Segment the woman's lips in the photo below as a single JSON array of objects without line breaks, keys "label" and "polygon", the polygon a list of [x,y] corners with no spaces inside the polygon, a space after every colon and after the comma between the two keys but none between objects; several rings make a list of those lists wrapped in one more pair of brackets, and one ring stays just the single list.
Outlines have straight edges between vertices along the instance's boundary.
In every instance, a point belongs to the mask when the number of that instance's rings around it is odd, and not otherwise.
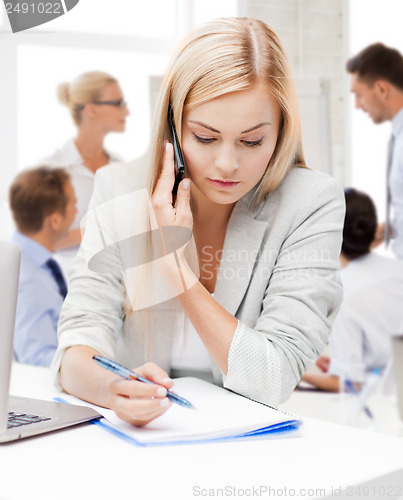
[{"label": "woman's lips", "polygon": [[209,181],[214,185],[219,188],[224,189],[229,189],[233,188],[239,184],[239,181],[224,180],[214,179],[210,179],[209,177]]}]

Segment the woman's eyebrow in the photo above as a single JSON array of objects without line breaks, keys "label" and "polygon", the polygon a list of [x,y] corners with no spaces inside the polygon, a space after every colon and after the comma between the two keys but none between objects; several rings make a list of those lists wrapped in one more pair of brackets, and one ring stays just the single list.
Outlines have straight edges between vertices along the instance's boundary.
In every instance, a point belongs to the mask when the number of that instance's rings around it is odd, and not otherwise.
[{"label": "woman's eyebrow", "polygon": [[[202,122],[198,121],[189,120],[190,123],[193,123],[201,126],[216,133],[220,133],[220,131]],[[247,133],[255,130],[263,126],[267,125],[271,125],[271,123],[269,122],[262,122],[248,129],[241,132],[241,134]]]},{"label": "woman's eyebrow", "polygon": [[190,123],[193,123],[199,125],[212,131],[216,133],[220,133],[220,131],[212,127],[207,125],[202,122],[197,121],[189,120]]},{"label": "woman's eyebrow", "polygon": [[262,122],[258,124],[257,125],[250,128],[241,132],[242,134],[250,132],[259,128],[266,125],[271,125],[271,123],[269,122]]}]

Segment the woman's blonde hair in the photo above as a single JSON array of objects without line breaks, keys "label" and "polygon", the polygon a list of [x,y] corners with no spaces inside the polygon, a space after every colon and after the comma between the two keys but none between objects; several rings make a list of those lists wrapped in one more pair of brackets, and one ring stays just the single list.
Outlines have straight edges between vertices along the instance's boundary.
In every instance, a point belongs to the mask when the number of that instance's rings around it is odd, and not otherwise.
[{"label": "woman's blonde hair", "polygon": [[57,89],[57,95],[60,103],[68,108],[74,122],[77,126],[81,123],[83,107],[88,103],[98,100],[103,89],[109,84],[118,83],[116,79],[107,73],[99,71],[93,71],[84,73],[75,78],[71,83],[60,83]]},{"label": "woman's blonde hair", "polygon": [[167,70],[162,82],[154,123],[149,184],[150,192],[154,190],[161,171],[164,139],[171,138],[167,122],[168,106],[172,104],[178,136],[180,141],[183,114],[202,103],[231,92],[245,90],[259,84],[265,86],[277,103],[281,112],[279,132],[276,146],[266,171],[253,198],[256,206],[267,194],[278,186],[292,166],[305,166],[303,152],[299,112],[294,82],[287,56],[276,33],[262,21],[250,18],[224,18],[212,21],[189,34],[180,45]]}]

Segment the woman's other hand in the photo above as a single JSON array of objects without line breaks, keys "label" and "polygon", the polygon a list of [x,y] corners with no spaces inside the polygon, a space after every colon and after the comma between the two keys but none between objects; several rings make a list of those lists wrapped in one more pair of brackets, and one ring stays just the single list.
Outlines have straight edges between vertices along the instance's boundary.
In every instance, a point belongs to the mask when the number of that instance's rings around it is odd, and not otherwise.
[{"label": "woman's other hand", "polygon": [[108,407],[115,411],[118,417],[136,426],[143,426],[161,415],[170,407],[172,403],[166,396],[167,392],[173,385],[172,381],[164,370],[154,363],[149,362],[134,370],[137,373],[156,383],[154,384],[149,384],[133,380],[127,380],[120,378],[113,380],[109,386],[109,398]]},{"label": "woman's other hand", "polygon": [[321,372],[326,373],[329,371],[330,363],[330,357],[326,356],[321,356],[317,359],[316,364],[316,365],[320,370]]}]

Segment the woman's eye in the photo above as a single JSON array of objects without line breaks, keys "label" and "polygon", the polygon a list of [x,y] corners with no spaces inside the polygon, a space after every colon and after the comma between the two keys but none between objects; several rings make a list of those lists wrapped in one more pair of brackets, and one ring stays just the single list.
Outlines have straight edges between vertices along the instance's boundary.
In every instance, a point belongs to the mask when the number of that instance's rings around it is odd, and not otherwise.
[{"label": "woman's eye", "polygon": [[246,140],[242,141],[245,145],[249,147],[253,147],[262,145],[263,139],[262,137],[261,139],[260,139],[256,141],[248,141]]},{"label": "woman's eye", "polygon": [[211,143],[216,139],[212,138],[207,138],[198,136],[195,134],[193,134],[193,136],[197,143],[198,142],[204,144],[209,144]]}]

